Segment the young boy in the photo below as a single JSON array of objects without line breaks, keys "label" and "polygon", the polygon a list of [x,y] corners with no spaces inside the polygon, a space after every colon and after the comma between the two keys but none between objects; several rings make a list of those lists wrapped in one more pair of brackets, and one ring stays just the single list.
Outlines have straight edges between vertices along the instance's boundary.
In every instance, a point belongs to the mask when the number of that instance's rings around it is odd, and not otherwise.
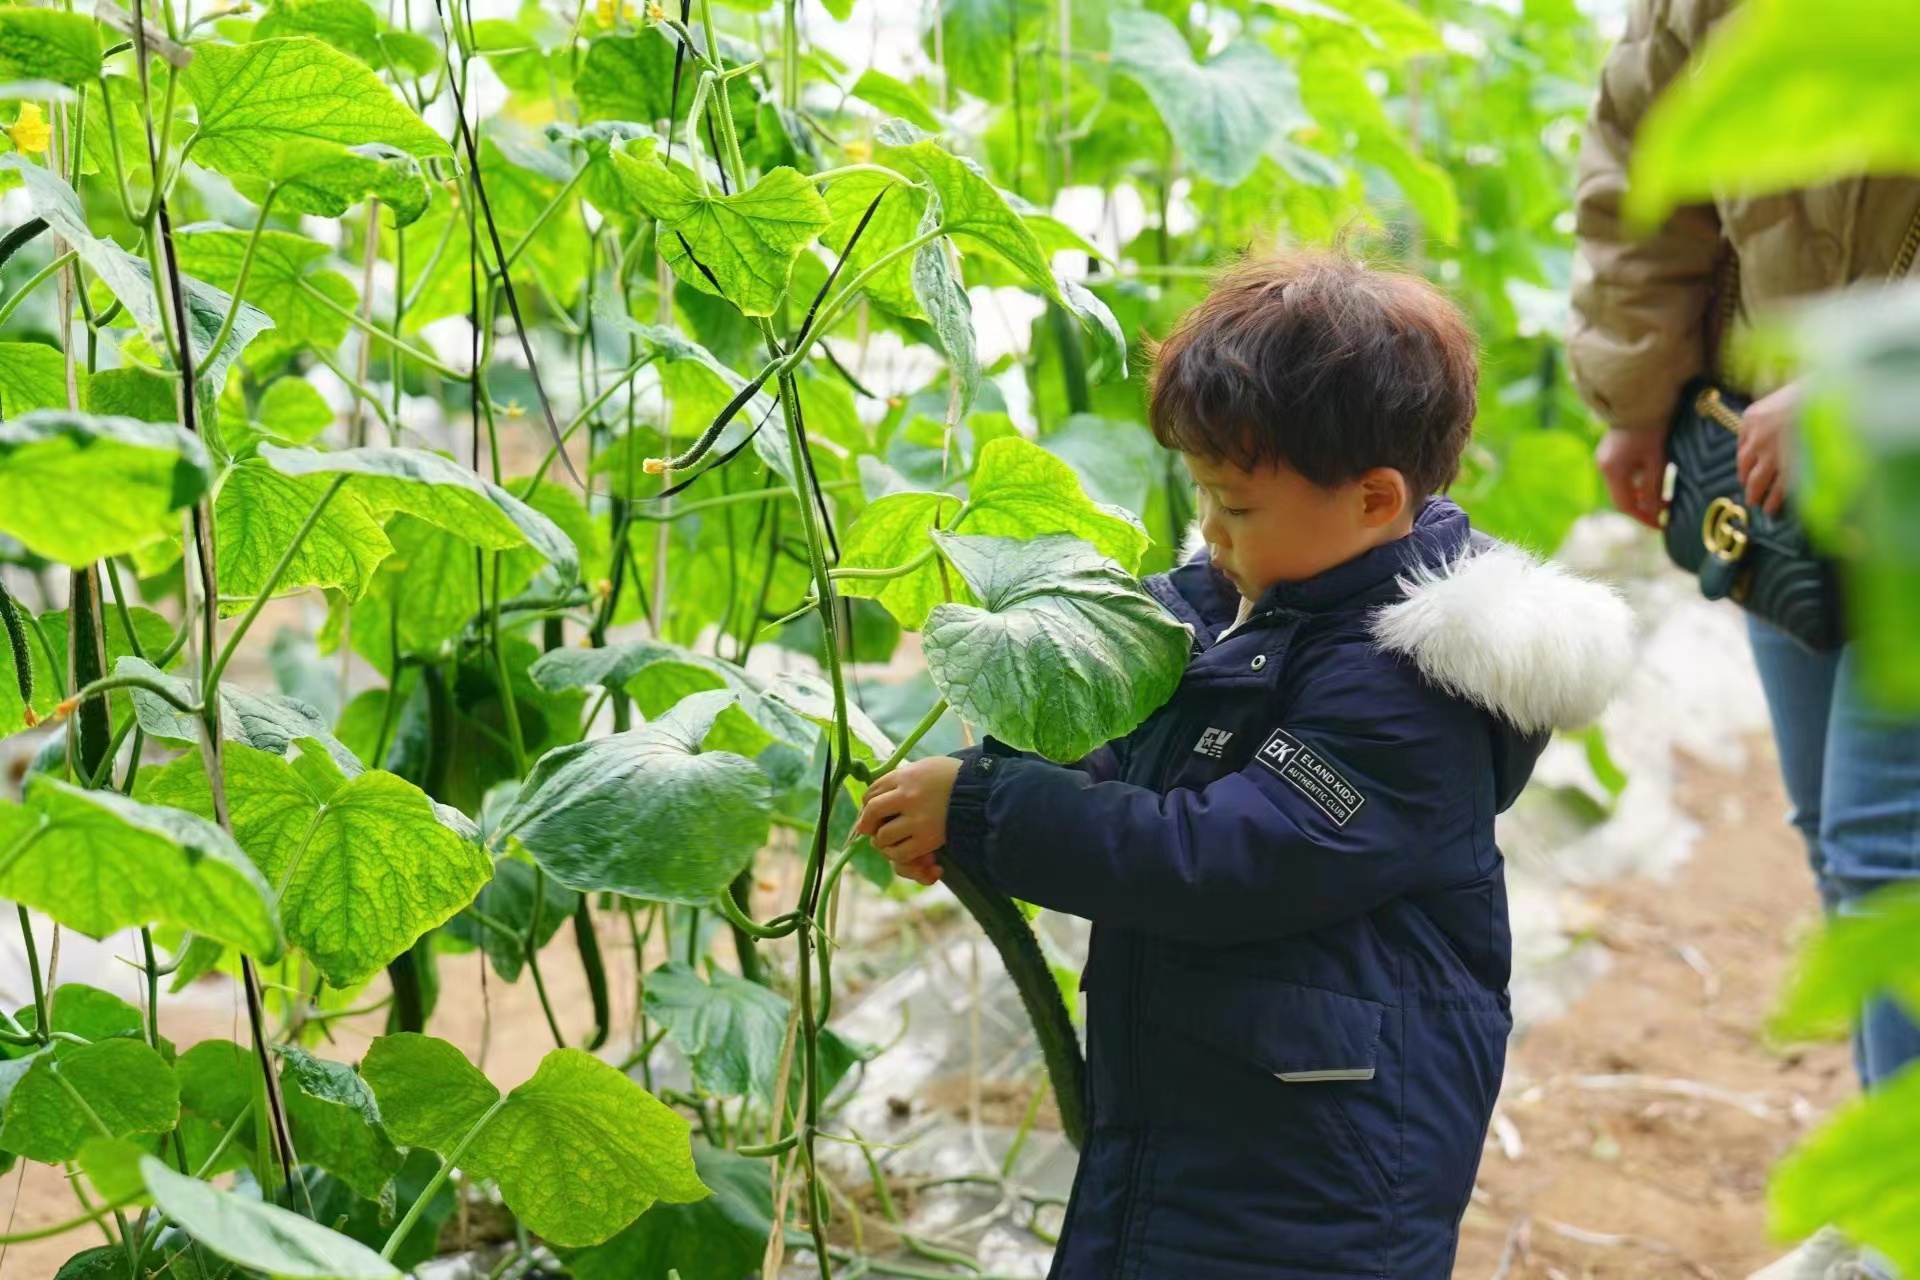
[{"label": "young boy", "polygon": [[1147,585],[1195,635],[1192,659],[1176,695],[1135,732],[1067,768],[998,745],[905,766],[873,786],[858,826],[903,873],[930,883],[949,859],[1013,896],[1095,922],[1085,977],[1091,1126],[1051,1275],[1058,1280],[1447,1280],[1504,1064],[1511,945],[1494,817],[1517,797],[1552,728],[1582,725],[1600,712],[1630,661],[1630,615],[1616,595],[1470,531],[1465,513],[1443,497],[1471,433],[1476,397],[1475,342],[1461,314],[1426,282],[1304,252],[1240,267],[1186,317],[1158,353],[1149,414],[1158,441],[1180,452],[1198,487],[1205,550]]}]

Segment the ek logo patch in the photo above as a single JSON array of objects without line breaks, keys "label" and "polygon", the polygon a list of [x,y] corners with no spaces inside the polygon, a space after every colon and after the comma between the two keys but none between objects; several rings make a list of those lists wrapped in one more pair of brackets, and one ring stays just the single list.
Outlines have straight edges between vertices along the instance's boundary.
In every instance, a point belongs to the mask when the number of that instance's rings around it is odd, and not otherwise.
[{"label": "ek logo patch", "polygon": [[1276,729],[1261,746],[1255,758],[1309,800],[1340,828],[1346,826],[1364,805],[1366,799],[1344,776],[1317,753],[1283,730]]}]

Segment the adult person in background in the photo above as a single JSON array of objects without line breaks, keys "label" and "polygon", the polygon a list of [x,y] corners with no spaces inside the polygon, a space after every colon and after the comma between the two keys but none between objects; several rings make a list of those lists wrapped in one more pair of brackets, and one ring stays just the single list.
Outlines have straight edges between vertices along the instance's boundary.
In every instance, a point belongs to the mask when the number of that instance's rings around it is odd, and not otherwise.
[{"label": "adult person in background", "polygon": [[[1684,383],[1713,367],[1724,384],[1759,397],[1745,415],[1738,460],[1749,504],[1778,511],[1790,487],[1797,388],[1789,377],[1740,360],[1741,336],[1748,319],[1770,306],[1889,276],[1920,207],[1920,181],[1856,178],[1809,190],[1682,208],[1652,235],[1637,235],[1623,224],[1621,209],[1634,137],[1651,104],[1739,0],[1633,0],[1624,36],[1608,58],[1583,143],[1577,198],[1577,258],[1568,362],[1576,386],[1609,427],[1597,456],[1614,504],[1643,523],[1659,527],[1669,427]],[[1828,909],[1845,914],[1878,888],[1920,877],[1920,723],[1878,713],[1862,692],[1851,650],[1815,656],[1763,622],[1749,621],[1751,645],[1766,695],[1793,822],[1806,840],[1818,888]],[[1920,1056],[1920,1029],[1884,1000],[1864,1009],[1855,1033],[1855,1059],[1864,1086],[1871,1090]],[[1768,1280],[1834,1280],[1890,1274],[1829,1229],[1760,1274]]]}]

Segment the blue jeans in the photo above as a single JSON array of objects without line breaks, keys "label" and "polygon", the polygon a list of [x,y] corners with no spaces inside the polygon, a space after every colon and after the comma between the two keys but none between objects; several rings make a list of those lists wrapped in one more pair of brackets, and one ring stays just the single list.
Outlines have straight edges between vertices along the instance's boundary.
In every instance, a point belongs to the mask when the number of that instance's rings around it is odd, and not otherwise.
[{"label": "blue jeans", "polygon": [[[1920,720],[1893,717],[1873,707],[1860,688],[1852,648],[1828,655],[1813,655],[1767,624],[1750,619],[1750,641],[1769,707],[1785,788],[1793,808],[1792,820],[1806,841],[1815,878],[1827,910],[1845,915],[1862,909],[1862,901],[1879,888],[1920,878]],[[1863,1011],[1854,1035],[1855,1063],[1864,1086],[1871,1088],[1920,1058],[1920,1031],[1891,1000],[1876,1000]]]}]

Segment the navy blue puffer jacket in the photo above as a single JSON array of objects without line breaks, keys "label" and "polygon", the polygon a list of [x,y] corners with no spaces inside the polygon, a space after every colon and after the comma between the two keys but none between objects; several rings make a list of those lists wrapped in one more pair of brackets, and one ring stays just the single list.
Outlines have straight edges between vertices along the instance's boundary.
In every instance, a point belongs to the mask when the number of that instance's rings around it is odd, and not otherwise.
[{"label": "navy blue puffer jacket", "polygon": [[1410,535],[1306,582],[1275,585],[1228,637],[1239,599],[1202,556],[1148,586],[1194,632],[1194,653],[1177,694],[1134,733],[1069,768],[1022,756],[994,742],[966,754],[951,800],[945,854],[1007,894],[1095,922],[1085,977],[1091,1128],[1051,1276],[1059,1280],[1446,1280],[1504,1066],[1511,944],[1494,817],[1519,795],[1552,728],[1586,722],[1603,707],[1630,660],[1630,615],[1616,595],[1472,532],[1457,505],[1431,500]]}]

